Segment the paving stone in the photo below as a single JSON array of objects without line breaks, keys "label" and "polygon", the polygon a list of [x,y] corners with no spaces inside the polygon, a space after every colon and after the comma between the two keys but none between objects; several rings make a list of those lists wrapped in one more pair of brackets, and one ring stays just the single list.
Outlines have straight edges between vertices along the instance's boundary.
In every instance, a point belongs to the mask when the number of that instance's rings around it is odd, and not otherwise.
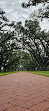
[{"label": "paving stone", "polygon": [[49,111],[49,77],[39,76],[41,75],[32,74],[25,72],[18,72],[13,74],[0,77],[0,111]]}]

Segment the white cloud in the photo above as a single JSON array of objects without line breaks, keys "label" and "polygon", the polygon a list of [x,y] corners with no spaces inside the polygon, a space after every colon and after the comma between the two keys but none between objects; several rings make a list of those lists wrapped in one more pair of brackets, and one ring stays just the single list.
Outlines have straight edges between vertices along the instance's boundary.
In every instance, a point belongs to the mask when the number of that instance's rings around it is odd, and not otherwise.
[{"label": "white cloud", "polygon": [[40,26],[42,27],[42,30],[45,29],[47,30],[45,31],[49,30],[49,24],[48,20],[44,19],[42,20],[44,21],[40,22]]},{"label": "white cloud", "polygon": [[[25,9],[21,7],[21,3],[24,2],[25,2],[25,0],[0,0],[0,8],[2,8],[6,13],[7,18],[11,21],[17,21],[15,22],[19,21],[23,21],[21,22],[25,23],[23,22],[27,19],[29,19],[30,12],[31,14],[35,8],[34,6],[34,8],[32,7]],[[44,25],[43,26],[40,22],[40,24],[42,28],[48,28],[46,27],[47,25],[49,29],[49,26],[48,26],[46,21],[45,23],[43,22]],[[42,5],[38,6],[38,7],[42,7],[40,6]],[[28,0],[26,0],[27,3]]]},{"label": "white cloud", "polygon": [[[11,20],[12,20],[18,21],[17,20],[21,21],[19,20],[23,21],[21,20],[22,18],[24,22],[27,18],[28,20],[29,15],[32,10],[31,8],[25,9],[22,8],[21,5],[22,2],[25,2],[25,0],[4,0],[0,0],[0,6],[6,13],[7,17]],[[27,1],[29,0],[26,0]]]}]

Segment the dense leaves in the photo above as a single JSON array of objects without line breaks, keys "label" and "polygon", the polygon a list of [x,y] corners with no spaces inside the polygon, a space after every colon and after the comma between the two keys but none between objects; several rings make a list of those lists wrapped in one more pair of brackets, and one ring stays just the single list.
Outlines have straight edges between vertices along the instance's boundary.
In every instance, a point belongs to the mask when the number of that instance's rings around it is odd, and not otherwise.
[{"label": "dense leaves", "polygon": [[23,2],[22,5],[25,9],[26,8],[30,6],[35,6],[39,4],[40,3],[49,3],[49,0],[28,0],[28,3]]},{"label": "dense leaves", "polygon": [[[9,71],[18,70],[18,68],[21,64],[24,68],[24,69],[29,70],[49,70],[49,32],[41,31],[41,29],[39,25],[39,23],[37,20],[31,21],[33,20],[27,20],[25,21],[25,25],[23,26],[21,22],[17,22],[17,25],[13,20],[12,23],[9,23],[9,21],[5,15],[5,12],[0,9],[0,71]],[[33,2],[31,0],[31,3],[36,2],[35,3],[34,5],[40,2],[39,0],[34,1],[34,0],[33,1]],[[49,12],[47,15],[46,12],[44,12],[44,16],[47,17],[48,17]],[[6,27],[7,25],[7,29]]]},{"label": "dense leaves", "polygon": [[[17,41],[16,37],[17,38],[15,35],[14,31],[9,30],[8,28],[11,28],[9,29],[13,28],[14,23],[12,22],[13,23],[9,24],[8,20],[5,16],[4,14],[6,13],[4,12],[0,9],[0,72],[2,70],[7,71],[16,70],[17,64],[18,66],[19,55],[17,54],[18,50],[17,52],[18,46]],[[7,30],[6,28],[7,25]]]},{"label": "dense leaves", "polygon": [[[36,21],[28,20],[26,21],[25,22],[25,27],[22,26],[22,24],[18,24],[19,28],[19,35],[21,33],[20,41],[22,46],[23,51],[24,50],[26,50],[31,54],[32,58],[32,62],[31,60],[32,65],[36,67],[33,69],[43,70],[47,70],[47,69],[49,62],[48,60],[49,56],[49,32],[47,33],[43,31],[40,30],[40,27],[38,22]],[[37,65],[33,65],[34,63]],[[27,65],[27,62],[26,63]]]}]

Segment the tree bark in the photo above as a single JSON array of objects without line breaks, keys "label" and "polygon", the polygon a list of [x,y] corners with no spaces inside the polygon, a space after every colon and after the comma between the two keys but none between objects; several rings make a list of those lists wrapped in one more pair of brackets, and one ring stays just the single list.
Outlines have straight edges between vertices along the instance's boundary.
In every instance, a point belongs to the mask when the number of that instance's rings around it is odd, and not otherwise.
[{"label": "tree bark", "polygon": [[1,66],[0,68],[0,73],[1,71]]}]

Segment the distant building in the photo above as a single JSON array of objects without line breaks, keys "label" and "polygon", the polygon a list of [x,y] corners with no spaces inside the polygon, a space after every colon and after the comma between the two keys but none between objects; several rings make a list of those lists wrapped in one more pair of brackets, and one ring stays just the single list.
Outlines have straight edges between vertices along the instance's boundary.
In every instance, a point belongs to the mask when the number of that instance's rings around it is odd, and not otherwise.
[{"label": "distant building", "polygon": [[26,70],[23,65],[19,65],[17,69],[19,71],[26,71]]}]

